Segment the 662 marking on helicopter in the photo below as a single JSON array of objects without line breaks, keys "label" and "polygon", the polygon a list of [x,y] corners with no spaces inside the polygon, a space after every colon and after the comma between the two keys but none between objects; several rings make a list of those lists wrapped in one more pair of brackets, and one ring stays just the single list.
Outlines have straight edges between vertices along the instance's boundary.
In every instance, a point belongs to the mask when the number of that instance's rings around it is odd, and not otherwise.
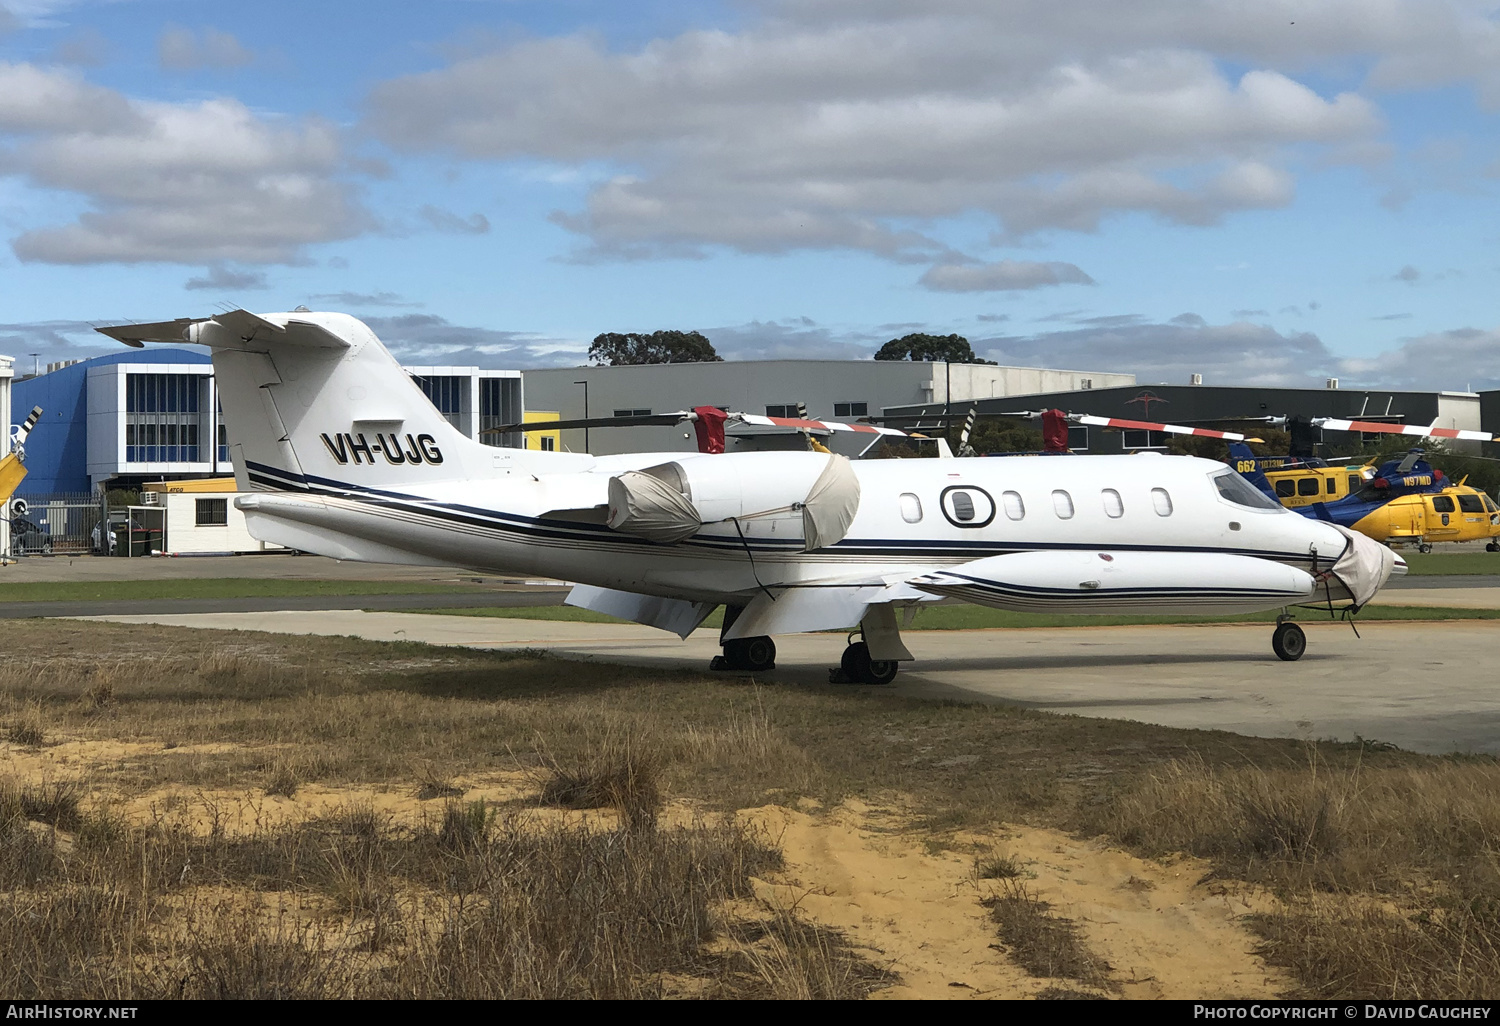
[{"label": "662 marking on helicopter", "polygon": [[408,432],[405,437],[405,449],[397,433],[375,433],[374,441],[367,441],[365,433],[335,432],[332,437],[327,433],[322,433],[320,438],[339,465],[368,463],[375,464],[375,453],[383,455],[387,463],[394,465],[426,463],[436,465],[443,463],[443,455],[433,435],[424,433],[414,436]]}]

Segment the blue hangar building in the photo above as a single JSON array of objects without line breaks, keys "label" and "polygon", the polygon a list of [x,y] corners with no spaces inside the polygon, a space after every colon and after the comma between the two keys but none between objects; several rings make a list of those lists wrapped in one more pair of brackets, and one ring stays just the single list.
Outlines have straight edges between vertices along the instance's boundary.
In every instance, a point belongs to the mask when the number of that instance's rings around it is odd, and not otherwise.
[{"label": "blue hangar building", "polygon": [[[92,493],[101,487],[133,488],[148,482],[233,474],[210,356],[199,349],[156,347],[116,353],[51,368],[45,373],[12,381],[12,409],[23,412],[40,405],[44,414],[26,442],[27,476],[19,492],[25,496]],[[405,368],[446,419],[467,436],[489,444],[517,446],[524,444],[520,434],[483,434],[487,429],[523,420],[522,377],[520,371],[437,366]]]}]

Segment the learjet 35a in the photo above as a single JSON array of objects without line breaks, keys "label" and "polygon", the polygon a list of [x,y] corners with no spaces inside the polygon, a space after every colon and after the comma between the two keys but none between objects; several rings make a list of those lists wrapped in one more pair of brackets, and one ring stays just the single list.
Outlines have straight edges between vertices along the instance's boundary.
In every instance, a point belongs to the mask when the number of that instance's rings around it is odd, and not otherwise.
[{"label": "learjet 35a", "polygon": [[1203,459],[1155,454],[1055,458],[851,460],[821,452],[652,453],[606,456],[499,448],[472,441],[447,423],[364,322],[341,313],[232,311],[215,317],[99,328],[121,342],[197,343],[210,347],[234,465],[249,530],[259,539],[341,559],[470,568],[576,582],[568,603],[688,636],[717,606],[725,606],[720,667],[760,671],[774,665],[774,634],[846,629],[863,640],[848,645],[836,677],[885,684],[911,656],[900,638],[900,615],[923,603],[956,600],[1011,610],[1080,614],[1235,613],[1282,609],[1272,646],[1284,660],[1301,656],[1306,638],[1284,611],[1298,605],[1361,607],[1404,564],[1387,548],[1334,524],[1309,520],[1267,498],[1227,465]]}]

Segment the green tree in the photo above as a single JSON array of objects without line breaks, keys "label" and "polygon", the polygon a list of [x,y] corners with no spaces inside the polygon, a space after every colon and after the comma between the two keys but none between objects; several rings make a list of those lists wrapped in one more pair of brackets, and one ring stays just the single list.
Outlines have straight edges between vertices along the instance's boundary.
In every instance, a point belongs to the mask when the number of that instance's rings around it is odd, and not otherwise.
[{"label": "green tree", "polygon": [[696,331],[659,330],[651,333],[602,333],[595,337],[588,352],[591,363],[613,366],[701,362],[723,362],[708,338]]},{"label": "green tree", "polygon": [[974,353],[968,339],[958,334],[939,336],[921,333],[912,333],[898,339],[894,339],[882,346],[873,358],[882,361],[898,361],[903,360],[979,364],[991,364],[995,362],[981,359]]}]

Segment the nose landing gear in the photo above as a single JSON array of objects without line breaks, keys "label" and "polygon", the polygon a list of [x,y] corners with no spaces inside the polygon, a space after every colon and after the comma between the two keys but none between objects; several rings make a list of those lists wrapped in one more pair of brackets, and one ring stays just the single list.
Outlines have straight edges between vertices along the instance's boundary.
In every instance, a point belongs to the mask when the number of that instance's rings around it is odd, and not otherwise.
[{"label": "nose landing gear", "polygon": [[1297,661],[1305,652],[1307,643],[1305,633],[1296,623],[1292,622],[1284,614],[1278,619],[1272,640],[1272,648],[1278,658],[1287,661]]}]

